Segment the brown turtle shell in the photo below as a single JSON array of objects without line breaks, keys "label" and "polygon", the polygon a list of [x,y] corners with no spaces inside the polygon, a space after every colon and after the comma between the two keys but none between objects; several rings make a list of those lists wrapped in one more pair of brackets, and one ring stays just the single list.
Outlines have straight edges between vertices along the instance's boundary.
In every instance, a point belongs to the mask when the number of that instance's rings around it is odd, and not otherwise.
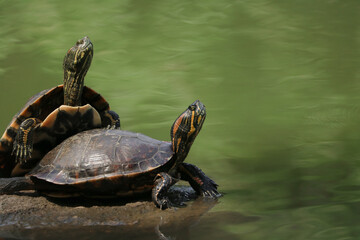
[{"label": "brown turtle shell", "polygon": [[[64,98],[63,85],[60,85],[53,88],[42,91],[30,98],[23,108],[14,116],[5,131],[0,140],[0,175],[8,175],[11,170],[15,165],[14,157],[11,155],[15,138],[20,125],[26,118],[37,118],[43,121],[56,109],[60,107],[64,102]],[[90,104],[99,113],[109,110],[109,105],[105,99],[98,93],[88,87],[84,86],[82,96],[82,104]],[[51,123],[57,120],[58,115],[54,114],[52,119],[51,117],[47,119],[46,126],[51,126]],[[59,142],[55,143],[51,143],[47,149],[49,150],[58,144]],[[74,114],[68,111],[69,108],[64,107],[63,110],[69,114]],[[42,140],[41,138],[42,144],[48,140],[46,136]],[[38,150],[36,145],[34,143],[34,154]],[[74,128],[69,131],[75,131]],[[71,135],[78,133],[74,132]],[[68,126],[64,126],[65,129]]]},{"label": "brown turtle shell", "polygon": [[67,139],[55,148],[46,154],[39,164],[29,174],[40,190],[42,184],[52,184],[54,191],[59,190],[66,190],[67,193],[72,191],[84,195],[95,193],[103,193],[121,196],[150,191],[154,184],[154,179],[157,173],[169,170],[173,164],[172,158],[174,154],[170,142],[160,141],[146,136],[142,134],[115,129],[108,130],[104,129],[94,129],[79,133]]}]

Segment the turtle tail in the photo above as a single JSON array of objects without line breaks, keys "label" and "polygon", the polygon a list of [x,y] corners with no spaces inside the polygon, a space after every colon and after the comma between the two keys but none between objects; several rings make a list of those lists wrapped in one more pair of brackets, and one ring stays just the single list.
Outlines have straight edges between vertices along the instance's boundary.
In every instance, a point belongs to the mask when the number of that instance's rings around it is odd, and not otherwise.
[{"label": "turtle tail", "polygon": [[23,190],[34,190],[34,184],[29,178],[25,177],[14,177],[12,178],[0,178],[0,195],[8,194],[12,194],[15,192]]}]

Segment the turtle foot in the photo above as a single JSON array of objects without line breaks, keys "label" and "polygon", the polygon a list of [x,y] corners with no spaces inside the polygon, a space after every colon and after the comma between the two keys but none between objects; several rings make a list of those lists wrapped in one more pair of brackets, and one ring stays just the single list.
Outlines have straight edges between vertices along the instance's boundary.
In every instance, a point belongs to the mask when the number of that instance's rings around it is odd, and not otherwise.
[{"label": "turtle foot", "polygon": [[161,199],[157,199],[156,203],[155,201],[156,206],[160,208],[162,210],[164,210],[171,207],[172,205],[172,204],[168,198],[166,197],[165,197]]},{"label": "turtle foot", "polygon": [[218,185],[211,179],[204,174],[203,175],[202,180],[202,184],[200,187],[200,194],[204,197],[216,199],[222,196],[222,194],[217,191],[217,189]]},{"label": "turtle foot", "polygon": [[102,125],[107,129],[120,129],[120,120],[119,115],[115,112],[110,110],[106,112],[102,115]]},{"label": "turtle foot", "polygon": [[16,143],[15,141],[13,151],[12,153],[15,157],[15,161],[18,163],[26,163],[29,158],[30,160],[33,149],[32,146],[28,145],[21,145]]},{"label": "turtle foot", "polygon": [[180,170],[181,176],[182,179],[188,181],[197,193],[198,194],[204,197],[215,199],[222,196],[217,190],[218,184],[215,183],[212,179],[205,175],[205,174],[201,169],[194,165],[186,163],[182,163],[179,170]]},{"label": "turtle foot", "polygon": [[157,175],[155,179],[155,186],[152,191],[152,197],[153,201],[157,207],[158,207],[162,210],[173,207],[176,205],[172,203],[167,196],[168,189],[174,184],[175,184],[177,180],[172,177],[167,173],[163,172],[162,172],[158,174]]},{"label": "turtle foot", "polygon": [[18,163],[25,163],[31,156],[33,149],[33,139],[34,129],[38,126],[41,121],[39,119],[33,118],[28,118],[21,123],[17,134],[14,142],[12,154],[15,155],[15,161]]},{"label": "turtle foot", "polygon": [[170,201],[168,197],[163,197],[162,199],[158,199],[155,201],[155,205],[162,210],[164,210],[170,208],[179,208],[186,207],[186,204],[183,202],[177,203],[173,203],[175,202]]},{"label": "turtle foot", "polygon": [[203,197],[211,198],[216,199],[222,196],[222,194],[220,193],[215,189],[211,190],[202,191],[202,193],[201,193]]}]

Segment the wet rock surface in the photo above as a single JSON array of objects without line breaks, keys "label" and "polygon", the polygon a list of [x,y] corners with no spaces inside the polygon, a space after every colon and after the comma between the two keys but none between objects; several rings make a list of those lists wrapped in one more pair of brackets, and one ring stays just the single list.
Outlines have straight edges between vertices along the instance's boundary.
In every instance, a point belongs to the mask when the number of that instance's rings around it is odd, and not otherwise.
[{"label": "wet rock surface", "polygon": [[174,208],[163,210],[157,209],[149,196],[131,199],[86,199],[82,198],[64,199],[58,199],[48,198],[31,191],[20,193],[16,195],[0,195],[0,239],[12,240],[17,239],[74,239],[78,240],[89,239],[134,239],[209,239],[209,235],[213,239],[237,239],[237,235],[227,231],[224,226],[247,223],[260,220],[255,216],[244,216],[235,211],[230,212],[220,211],[209,211],[223,199],[215,200],[198,197],[190,186],[176,186],[170,189],[169,196],[170,200],[177,204],[185,202],[186,206],[179,208]]},{"label": "wet rock surface", "polygon": [[109,237],[114,237],[150,239],[168,239],[167,234],[171,234],[175,231],[179,231],[183,237],[186,235],[185,229],[197,222],[200,217],[211,209],[216,203],[216,201],[202,198],[198,198],[192,188],[185,186],[177,186],[172,188],[169,194],[169,198],[175,203],[186,202],[187,206],[179,208],[174,208],[163,210],[156,208],[151,199],[147,197],[140,199],[85,199],[81,198],[65,199],[53,199],[38,195],[36,192],[23,192],[16,195],[4,195],[0,196],[0,236],[6,239],[73,239],[77,238],[84,239],[92,239],[95,235],[97,239],[109,239]]}]

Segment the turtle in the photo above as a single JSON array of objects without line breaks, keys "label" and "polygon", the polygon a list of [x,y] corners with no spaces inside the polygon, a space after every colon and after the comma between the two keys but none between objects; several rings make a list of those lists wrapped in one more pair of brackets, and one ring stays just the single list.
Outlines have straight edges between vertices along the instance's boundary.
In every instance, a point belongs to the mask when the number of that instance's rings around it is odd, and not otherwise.
[{"label": "turtle", "polygon": [[120,128],[120,120],[118,115],[114,112],[110,110],[109,103],[98,93],[88,87],[84,86],[84,78],[90,66],[93,55],[93,45],[88,37],[84,37],[76,42],[74,46],[70,48],[64,58],[63,64],[64,74],[64,83],[53,88],[44,90],[30,98],[23,108],[14,116],[5,131],[0,140],[0,177],[20,176],[31,170],[46,153],[68,137],[85,130],[104,127],[109,128]]},{"label": "turtle", "polygon": [[218,185],[211,179],[197,166],[184,162],[195,139],[203,125],[206,115],[205,105],[196,99],[175,121],[170,130],[171,141],[160,141],[142,134],[118,129],[94,129],[81,132],[67,139],[52,150],[48,152],[35,168],[25,176],[8,179],[1,179],[0,184],[0,194],[10,194],[23,190],[36,190],[42,194],[52,197],[72,197],[76,196],[91,197],[122,197],[150,193],[156,206],[161,209],[181,205],[172,203],[167,196],[167,190],[179,180],[186,180],[198,195],[216,199],[221,195],[217,190]]}]

